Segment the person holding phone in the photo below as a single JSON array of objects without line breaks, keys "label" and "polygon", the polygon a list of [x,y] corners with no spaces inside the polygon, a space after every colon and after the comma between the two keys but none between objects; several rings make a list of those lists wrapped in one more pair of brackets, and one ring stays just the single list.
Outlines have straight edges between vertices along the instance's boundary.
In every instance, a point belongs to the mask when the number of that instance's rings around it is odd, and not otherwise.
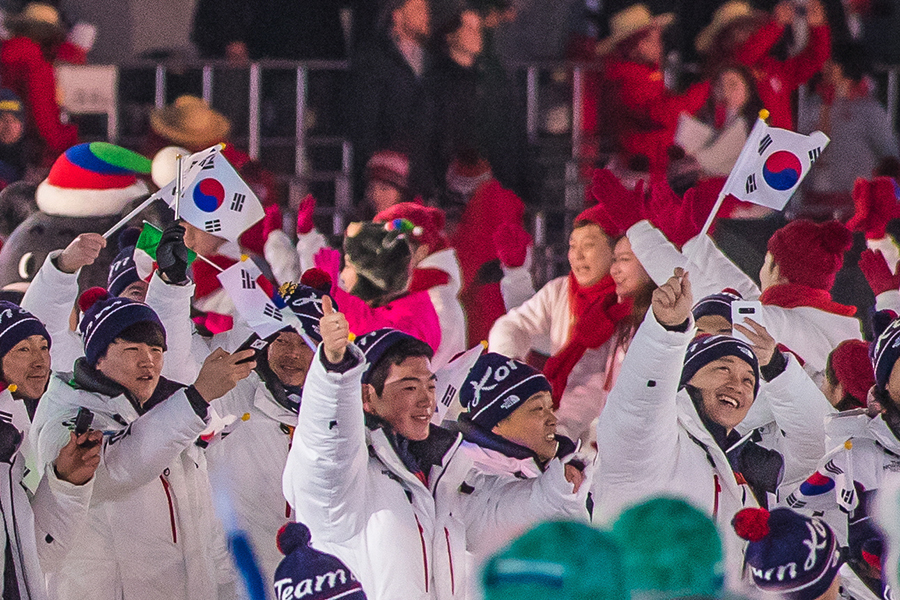
[{"label": "person holding phone", "polygon": [[234,598],[235,580],[219,523],[215,521],[204,453],[195,442],[209,423],[208,405],[249,375],[256,363],[240,363],[252,354],[251,350],[231,355],[219,348],[209,355],[193,384],[188,386],[161,377],[167,335],[158,316],[148,305],[105,294],[86,307],[80,326],[85,356],[76,361],[74,373],[54,375],[38,407],[31,430],[39,474],[52,471],[55,457],[71,438],[70,429],[82,407],[93,412],[93,427],[104,432],[85,522],[77,541],[88,552],[69,552],[55,564],[45,568],[52,583],[51,597],[67,600],[107,597],[135,600],[154,599],[185,600],[212,595],[217,598]]},{"label": "person holding phone", "polygon": [[275,543],[276,532],[294,515],[282,495],[282,475],[290,447],[304,385],[317,346],[322,340],[319,330],[319,319],[323,316],[322,303],[326,292],[306,285],[288,283],[281,287],[282,297],[302,325],[302,333],[287,326],[273,337],[263,340],[263,348],[258,351],[255,369],[232,390],[212,403],[218,414],[236,416],[235,425],[226,435],[212,438],[206,452],[215,493],[228,493],[233,500],[241,528],[248,533],[264,577],[270,583],[282,556]]}]

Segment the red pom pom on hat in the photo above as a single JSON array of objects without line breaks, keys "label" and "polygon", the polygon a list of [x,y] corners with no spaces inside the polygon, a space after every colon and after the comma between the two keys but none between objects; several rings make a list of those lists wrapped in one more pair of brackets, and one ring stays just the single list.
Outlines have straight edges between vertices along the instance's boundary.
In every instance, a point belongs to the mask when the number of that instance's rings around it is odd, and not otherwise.
[{"label": "red pom pom on hat", "polygon": [[301,277],[300,283],[313,288],[327,294],[330,293],[333,283],[330,276],[323,270],[318,268],[310,268],[303,273]]},{"label": "red pom pom on hat", "polygon": [[732,520],[732,525],[739,537],[752,542],[760,541],[770,533],[769,520],[770,514],[768,510],[761,508],[745,508],[738,512]]},{"label": "red pom pom on hat", "polygon": [[97,302],[111,297],[107,290],[102,287],[96,286],[84,291],[79,297],[78,302],[79,310],[84,313]]}]

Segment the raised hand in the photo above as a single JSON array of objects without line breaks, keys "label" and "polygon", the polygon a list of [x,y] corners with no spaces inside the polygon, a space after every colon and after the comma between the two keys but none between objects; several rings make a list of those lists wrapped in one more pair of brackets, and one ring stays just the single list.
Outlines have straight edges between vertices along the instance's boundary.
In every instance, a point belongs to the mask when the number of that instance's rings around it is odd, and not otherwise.
[{"label": "raised hand", "polygon": [[67,273],[74,273],[83,267],[93,264],[106,244],[106,240],[101,234],[95,233],[82,233],[71,242],[56,259],[56,264],[60,271]]},{"label": "raised hand", "polygon": [[894,271],[892,272],[880,249],[875,251],[868,249],[862,252],[858,264],[870,287],[876,296],[884,292],[894,290],[900,289],[900,263],[896,265]]},{"label": "raised hand", "polygon": [[256,351],[249,349],[230,354],[221,348],[217,348],[205,360],[193,386],[200,395],[208,402],[223,396],[234,388],[239,381],[247,377],[256,365],[256,361],[242,362],[253,357]]},{"label": "raised hand", "polygon": [[283,219],[281,209],[277,204],[271,204],[265,208],[265,213],[263,219],[263,239],[266,240],[273,231],[282,230]]},{"label": "raised hand", "polygon": [[93,476],[100,461],[100,453],[102,445],[102,431],[90,430],[77,436],[74,432],[70,432],[70,441],[60,451],[54,465],[55,471],[58,478],[74,485],[82,485],[88,482]]},{"label": "raised hand", "polygon": [[310,193],[299,204],[297,216],[297,235],[309,234],[314,228],[313,216],[316,208],[316,200]]},{"label": "raised hand", "polygon": [[344,358],[349,341],[349,324],[343,314],[335,311],[331,298],[325,295],[322,302],[323,315],[320,320],[320,334],[323,340],[323,351],[328,362],[332,364],[339,364]]},{"label": "raised hand", "polygon": [[162,234],[156,253],[156,260],[161,275],[166,282],[179,284],[187,280],[188,251],[184,242],[185,228],[177,222],[169,225]]},{"label": "raised hand", "polygon": [[777,350],[777,343],[763,326],[750,318],[745,318],[744,321],[747,325],[740,323],[734,323],[733,328],[743,334],[750,342],[752,348],[758,359],[760,366],[766,366],[771,362],[772,358]]},{"label": "raised hand", "polygon": [[654,315],[659,323],[668,327],[676,327],[687,321],[690,317],[693,304],[693,297],[688,273],[681,268],[676,268],[673,276],[653,292],[651,305]]},{"label": "raised hand", "polygon": [[519,223],[505,222],[494,232],[493,239],[498,256],[504,266],[511,268],[521,267],[525,263],[528,247],[534,244],[532,238]]}]

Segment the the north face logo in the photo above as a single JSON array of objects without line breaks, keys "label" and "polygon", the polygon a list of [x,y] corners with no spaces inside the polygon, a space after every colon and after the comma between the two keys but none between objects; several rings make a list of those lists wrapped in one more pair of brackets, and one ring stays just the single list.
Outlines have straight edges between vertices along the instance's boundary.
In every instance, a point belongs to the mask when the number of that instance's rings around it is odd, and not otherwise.
[{"label": "the north face logo", "polygon": [[520,398],[516,395],[512,395],[505,399],[501,405],[501,409],[506,410],[516,405],[520,402]]}]

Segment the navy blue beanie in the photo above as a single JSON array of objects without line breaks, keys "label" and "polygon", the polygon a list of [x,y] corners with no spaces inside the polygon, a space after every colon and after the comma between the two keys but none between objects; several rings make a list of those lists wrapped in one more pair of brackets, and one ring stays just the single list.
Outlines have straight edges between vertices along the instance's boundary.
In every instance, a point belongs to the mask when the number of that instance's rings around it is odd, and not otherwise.
[{"label": "navy blue beanie", "polygon": [[877,386],[881,391],[885,390],[894,366],[900,356],[900,319],[893,319],[879,336],[872,347],[872,360],[875,373],[875,381]]},{"label": "navy blue beanie", "polygon": [[306,525],[296,522],[291,522],[282,527],[277,536],[278,549],[286,556],[275,570],[274,585],[276,598],[305,598],[309,600],[326,600],[339,598],[343,600],[365,600],[366,596],[361,585],[347,566],[336,557],[318,551],[310,547],[311,535]]},{"label": "navy blue beanie", "polygon": [[836,577],[842,562],[840,548],[834,533],[822,519],[807,517],[787,508],[775,508],[771,512],[758,508],[748,508],[738,512],[732,521],[733,526],[740,537],[749,541],[745,555],[745,559],[754,582],[762,590],[779,594],[790,600],[814,600],[824,594]]},{"label": "navy blue beanie", "polygon": [[147,322],[158,325],[165,340],[165,329],[155,311],[146,304],[134,301],[127,298],[115,297],[107,295],[99,297],[86,309],[79,325],[87,361],[92,366],[96,366],[97,359],[104,355],[109,345],[126,329],[138,323]]},{"label": "navy blue beanie", "polygon": [[107,284],[107,289],[111,295],[118,296],[131,284],[140,279],[137,270],[135,262],[133,257],[137,240],[141,231],[133,227],[129,227],[120,234],[118,240],[120,250],[110,266]]},{"label": "navy blue beanie", "polygon": [[731,303],[743,299],[741,295],[736,291],[729,288],[719,293],[708,295],[697,302],[692,309],[692,313],[695,321],[704,316],[716,315],[724,317],[730,323],[732,322],[731,309]]},{"label": "navy blue beanie", "polygon": [[488,353],[479,357],[477,361],[470,371],[459,393],[459,399],[462,406],[468,410],[472,421],[486,430],[490,430],[514,412],[520,405],[539,392],[551,392],[551,385],[543,374],[526,364],[497,353]]},{"label": "navy blue beanie", "polygon": [[405,340],[419,340],[414,337],[395,329],[387,328],[382,328],[359,337],[355,338],[355,343],[363,353],[367,363],[361,379],[362,384],[369,383],[372,372],[386,352],[396,344]]},{"label": "navy blue beanie", "polygon": [[755,376],[754,399],[759,391],[760,379],[758,360],[750,345],[732,336],[700,334],[688,345],[680,381],[679,389],[683,388],[701,368],[713,361],[729,356],[734,356],[746,362],[752,367]]},{"label": "navy blue beanie", "polygon": [[[304,332],[317,342],[322,342],[319,326],[319,322],[323,315],[322,300],[326,293],[318,289],[306,285],[293,283],[286,283],[280,288],[279,293],[287,305],[298,318],[302,326]],[[332,299],[335,312],[339,310],[336,302]]]},{"label": "navy blue beanie", "polygon": [[50,336],[43,323],[26,310],[9,301],[0,301],[0,360],[18,343],[33,335],[42,335],[50,345],[51,341]]}]

